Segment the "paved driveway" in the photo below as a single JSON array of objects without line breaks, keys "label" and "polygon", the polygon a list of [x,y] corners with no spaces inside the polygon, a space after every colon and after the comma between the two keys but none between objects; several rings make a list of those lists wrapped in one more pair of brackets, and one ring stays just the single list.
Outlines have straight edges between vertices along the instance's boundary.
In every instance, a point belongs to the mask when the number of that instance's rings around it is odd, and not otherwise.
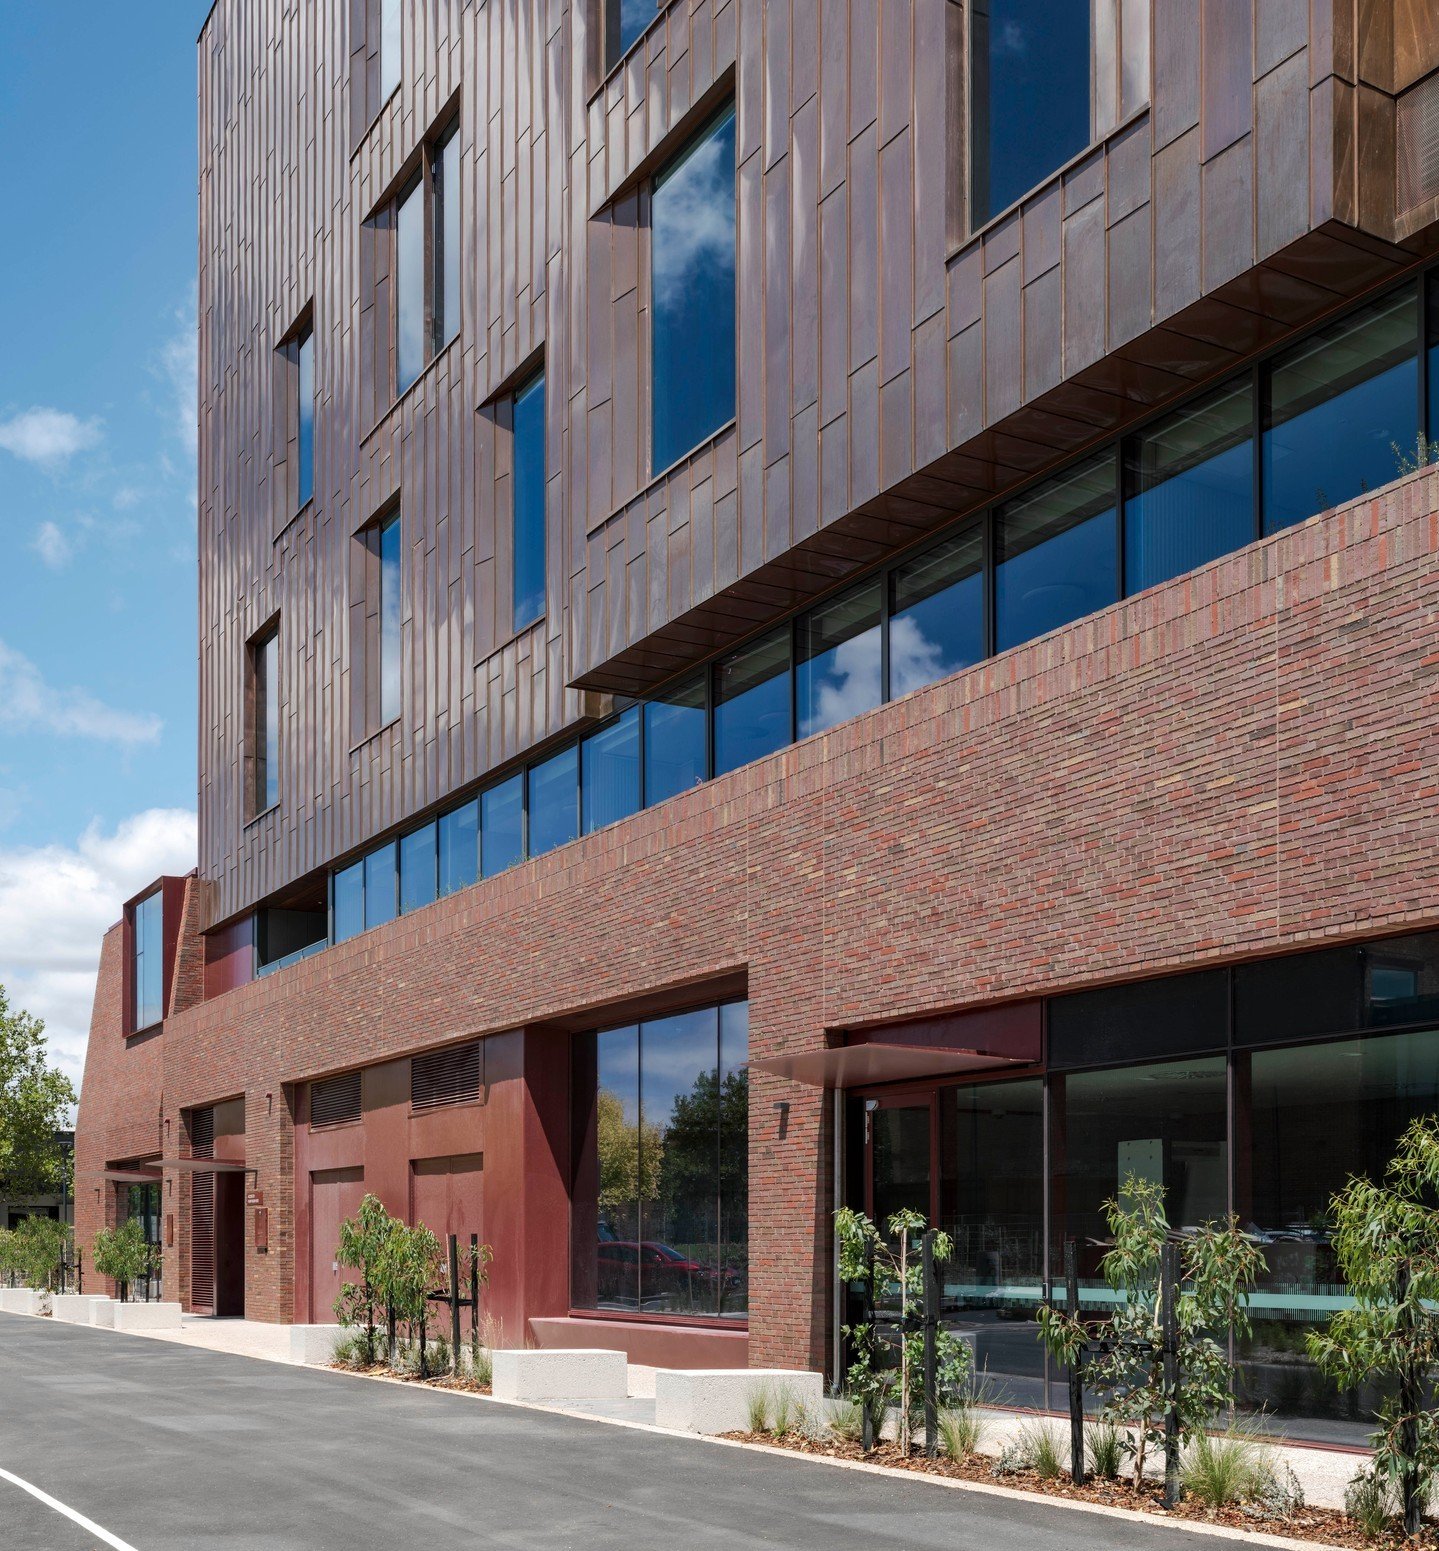
[{"label": "paved driveway", "polygon": [[[1028,1502],[1017,1503],[554,1415],[9,1315],[0,1315],[0,1469],[41,1489],[137,1551],[329,1551],[474,1547],[639,1551],[748,1551],[765,1546],[825,1551],[1036,1551],[1099,1547],[1145,1551],[1199,1551],[1216,1543],[1163,1525],[1135,1525]],[[9,1551],[68,1551],[116,1542],[99,1540],[0,1475],[0,1543]]]}]

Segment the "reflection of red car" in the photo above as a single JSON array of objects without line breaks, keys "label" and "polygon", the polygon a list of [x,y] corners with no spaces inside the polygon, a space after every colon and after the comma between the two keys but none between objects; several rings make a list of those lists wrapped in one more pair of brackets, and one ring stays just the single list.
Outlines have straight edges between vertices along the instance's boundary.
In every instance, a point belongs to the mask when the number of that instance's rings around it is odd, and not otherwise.
[{"label": "reflection of red car", "polygon": [[685,1256],[671,1246],[655,1241],[610,1241],[597,1244],[598,1289],[601,1298],[608,1300],[634,1300],[637,1265],[643,1295],[646,1299],[666,1294],[689,1293],[695,1286],[713,1286],[716,1274],[713,1269]]}]

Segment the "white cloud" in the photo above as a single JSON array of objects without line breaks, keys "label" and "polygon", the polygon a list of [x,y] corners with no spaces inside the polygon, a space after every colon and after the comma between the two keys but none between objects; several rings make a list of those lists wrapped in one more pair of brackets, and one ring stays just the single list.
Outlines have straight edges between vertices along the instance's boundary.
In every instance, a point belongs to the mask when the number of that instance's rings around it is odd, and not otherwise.
[{"label": "white cloud", "polygon": [[113,498],[113,505],[118,510],[128,510],[139,504],[143,497],[143,492],[135,487],[126,485],[116,491]]},{"label": "white cloud", "polygon": [[151,809],[125,820],[110,834],[92,822],[73,847],[58,845],[0,848],[0,979],[14,1004],[45,1020],[52,1056],[78,1086],[82,1074],[102,935],[120,916],[122,903],[159,875],[187,873],[195,865],[197,842],[196,815],[179,809]]},{"label": "white cloud", "polygon": [[725,280],[732,276],[735,262],[735,206],[732,164],[725,159],[734,155],[732,135],[716,135],[698,147],[664,186],[666,213],[663,223],[665,241],[653,243],[652,282],[656,304],[678,306],[690,287],[701,281]]},{"label": "white cloud", "polygon": [[173,430],[191,455],[197,451],[198,435],[197,382],[198,368],[198,352],[195,297],[193,291],[188,303],[174,312],[175,332],[161,345],[156,369],[169,386]]},{"label": "white cloud", "polygon": [[18,458],[44,466],[53,466],[98,443],[102,434],[102,422],[97,419],[82,420],[68,412],[36,406],[0,421],[0,446]]},{"label": "white cloud", "polygon": [[74,555],[75,545],[55,522],[47,520],[42,523],[30,545],[50,569],[62,569]]},{"label": "white cloud", "polygon": [[59,736],[88,738],[123,745],[155,742],[163,725],[159,717],[149,713],[135,713],[112,708],[81,689],[50,686],[34,663],[0,639],[0,728],[12,732],[37,731]]}]

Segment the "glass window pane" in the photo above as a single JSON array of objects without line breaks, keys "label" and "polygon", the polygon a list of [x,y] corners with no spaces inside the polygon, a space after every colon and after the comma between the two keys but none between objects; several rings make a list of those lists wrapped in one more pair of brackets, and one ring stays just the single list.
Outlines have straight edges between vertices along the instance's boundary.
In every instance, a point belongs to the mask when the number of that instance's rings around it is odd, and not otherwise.
[{"label": "glass window pane", "polygon": [[399,717],[401,704],[401,669],[402,533],[400,517],[397,513],[380,526],[378,537],[379,579],[380,594],[378,610],[380,637],[380,718],[382,726]]},{"label": "glass window pane", "polygon": [[1428,424],[1426,430],[1428,440],[1431,445],[1424,450],[1425,461],[1433,461],[1439,451],[1432,443],[1439,442],[1439,272],[1431,271],[1428,276],[1426,360]]},{"label": "glass window pane", "polygon": [[1002,651],[1046,633],[1114,602],[1117,595],[1117,549],[1114,460],[1106,453],[1038,487],[1034,492],[1002,506],[995,519],[997,649]]},{"label": "glass window pane", "polygon": [[473,800],[441,816],[438,822],[438,886],[440,895],[444,896],[473,884],[478,877],[479,839],[479,800]]},{"label": "glass window pane", "polygon": [[651,208],[652,318],[652,471],[664,470],[707,439],[735,415],[735,119],[730,105],[655,182]]},{"label": "glass window pane", "polygon": [[387,99],[400,83],[402,56],[401,31],[401,0],[380,0],[380,27],[379,86],[381,102]]},{"label": "glass window pane", "polygon": [[134,962],[133,969],[134,998],[133,1025],[135,1030],[147,1029],[163,1019],[163,891],[157,890],[136,905],[133,911]]},{"label": "glass window pane", "polygon": [[1364,1022],[1369,1028],[1439,1021],[1439,933],[1431,932],[1373,942],[1361,950],[1365,973]]},{"label": "glass window pane", "polygon": [[748,1316],[748,1161],[749,1112],[748,1093],[748,1002],[733,1002],[720,1007],[719,1183],[718,1316],[742,1319]]},{"label": "glass window pane", "polygon": [[1120,1195],[1125,1178],[1131,1175],[1164,1185],[1167,1220],[1178,1230],[1221,1218],[1227,1208],[1226,1058],[1213,1056],[1051,1078],[1055,1123],[1052,1138],[1053,1271],[1062,1273],[1064,1238],[1076,1239],[1081,1285],[1095,1296],[1081,1296],[1082,1304],[1102,1306],[1105,1286],[1098,1266],[1107,1247],[1108,1231],[1101,1204]]},{"label": "glass window pane", "polygon": [[298,401],[298,419],[297,442],[298,475],[297,506],[302,507],[313,497],[314,364],[313,333],[307,330],[298,343],[297,397]]},{"label": "glass window pane", "polygon": [[976,1371],[990,1384],[995,1402],[1007,1406],[1044,1407],[1044,1355],[1033,1314],[1043,1297],[1044,1217],[1043,1085],[1041,1079],[956,1086],[940,1091],[940,1194],[938,1226],[952,1236],[955,1254],[945,1267],[941,1302],[946,1326],[964,1339],[974,1353]]},{"label": "glass window pane", "polygon": [[606,26],[606,70],[611,69],[630,48],[657,14],[658,0],[605,0]]},{"label": "glass window pane", "polygon": [[397,903],[396,847],[393,841],[369,853],[364,859],[365,902],[364,909],[365,928],[369,929],[395,919]]},{"label": "glass window pane", "polygon": [[637,812],[640,800],[639,743],[639,710],[637,706],[628,709],[612,723],[584,740],[582,747],[582,789],[583,829],[587,833]]},{"label": "glass window pane", "polygon": [[975,0],[971,24],[971,204],[973,224],[978,227],[1034,189],[1091,142],[1091,0]]},{"label": "glass window pane", "polygon": [[259,691],[263,712],[263,778],[261,784],[262,805],[266,810],[279,802],[279,733],[280,717],[278,663],[278,634],[272,634],[262,646],[260,660],[261,669]]},{"label": "glass window pane", "polygon": [[641,1196],[640,1300],[648,1313],[716,1315],[718,1307],[718,1190],[717,1167],[719,1134],[718,1015],[712,1008],[642,1023],[640,1033],[641,1107],[641,1156],[651,1144],[658,1158],[654,1190]]},{"label": "glass window pane", "polygon": [[481,849],[482,877],[492,877],[524,860],[524,779],[522,773],[518,773],[481,794]]},{"label": "glass window pane", "polygon": [[715,675],[714,762],[716,775],[723,774],[792,742],[790,650],[789,630],[785,627],[742,648],[718,662]]},{"label": "glass window pane", "polygon": [[576,838],[578,833],[578,765],[577,748],[573,745],[543,762],[528,769],[528,856],[539,856]]},{"label": "glass window pane", "polygon": [[1412,453],[1417,431],[1417,301],[1414,286],[1407,287],[1325,328],[1279,357],[1268,371],[1268,400],[1263,445],[1264,530],[1270,534],[1393,481],[1400,473],[1395,448]]},{"label": "glass window pane", "polygon": [[688,681],[644,704],[644,802],[648,807],[706,780],[706,699],[703,675]]},{"label": "glass window pane", "polygon": [[403,914],[434,902],[437,896],[437,829],[433,822],[402,837],[400,841],[400,908]]},{"label": "glass window pane", "polygon": [[640,1308],[639,1267],[641,1194],[653,1194],[660,1162],[653,1146],[642,1159],[639,1078],[639,1029],[634,1026],[601,1032],[596,1038],[596,1141],[598,1157],[598,1208],[596,1308],[634,1311]]},{"label": "glass window pane", "polygon": [[800,738],[814,734],[876,706],[881,702],[881,583],[875,578],[818,607],[801,619],[798,632],[797,703]]},{"label": "glass window pane", "polygon": [[1126,453],[1125,590],[1133,594],[1189,571],[1254,539],[1253,393],[1249,379],[1227,385],[1172,414],[1131,442]]},{"label": "glass window pane", "polygon": [[518,631],[541,617],[545,611],[546,557],[545,386],[542,375],[515,396],[514,408],[513,451],[513,626]]},{"label": "glass window pane", "polygon": [[890,694],[895,699],[981,661],[985,655],[984,618],[983,534],[978,523],[896,568],[893,574],[889,644]]},{"label": "glass window pane", "polygon": [[422,184],[418,181],[398,205],[394,286],[396,303],[396,393],[401,394],[416,380],[426,363],[425,316],[425,262],[424,193]]},{"label": "glass window pane", "polygon": [[333,879],[333,940],[338,943],[358,934],[364,929],[364,863],[358,862],[335,873]]},{"label": "glass window pane", "polygon": [[451,133],[436,155],[434,165],[436,211],[435,276],[435,343],[437,350],[458,333],[460,326],[461,227],[460,162],[460,138],[457,131]]},{"label": "glass window pane", "polygon": [[1330,1241],[1330,1200],[1354,1175],[1379,1179],[1403,1130],[1414,1119],[1439,1109],[1439,1032],[1427,1031],[1236,1055],[1235,1207],[1241,1223],[1260,1243],[1267,1267],[1251,1300],[1254,1337],[1241,1348],[1237,1369],[1240,1397],[1256,1410],[1262,1406],[1281,1428],[1308,1437],[1358,1445],[1366,1440],[1383,1392],[1373,1383],[1345,1392],[1314,1370],[1305,1353],[1304,1335],[1350,1303]]}]

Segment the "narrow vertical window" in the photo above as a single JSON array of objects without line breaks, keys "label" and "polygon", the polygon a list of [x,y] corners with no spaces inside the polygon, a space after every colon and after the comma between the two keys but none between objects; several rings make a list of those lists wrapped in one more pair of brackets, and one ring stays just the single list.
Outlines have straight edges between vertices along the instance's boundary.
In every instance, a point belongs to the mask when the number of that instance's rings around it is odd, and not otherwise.
[{"label": "narrow vertical window", "polygon": [[399,201],[396,212],[396,241],[394,286],[396,326],[396,391],[401,394],[419,377],[427,359],[425,319],[426,298],[425,262],[424,190],[422,181],[417,179],[405,196]]},{"label": "narrow vertical window", "polygon": [[546,552],[545,381],[541,374],[515,395],[513,417],[513,628],[521,630],[541,617],[545,610]]},{"label": "narrow vertical window", "polygon": [[250,714],[250,741],[252,753],[252,771],[251,812],[256,815],[276,805],[279,799],[279,724],[280,718],[278,628],[273,626],[252,642],[249,650],[251,679]]},{"label": "narrow vertical window", "polygon": [[380,29],[379,44],[379,93],[381,106],[400,85],[402,61],[401,22],[401,0],[379,0]]},{"label": "narrow vertical window", "polygon": [[656,16],[658,8],[658,0],[602,0],[604,18],[605,70],[610,71],[630,49]]},{"label": "narrow vertical window", "polygon": [[401,640],[402,534],[400,513],[396,512],[380,524],[376,533],[378,592],[376,615],[378,633],[379,719],[382,726],[399,717],[401,706]]},{"label": "narrow vertical window", "polygon": [[460,324],[460,297],[461,207],[459,166],[460,138],[455,129],[434,154],[432,171],[435,204],[434,235],[435,274],[434,279],[434,348],[437,352],[458,333]]},{"label": "narrow vertical window", "polygon": [[972,225],[980,226],[1024,196],[1090,143],[1094,43],[1091,0],[975,0],[972,10],[970,92],[971,121],[970,196]]},{"label": "narrow vertical window", "polygon": [[132,976],[133,982],[133,1031],[142,1031],[161,1021],[163,1017],[163,892],[157,889],[133,907],[132,916],[133,946]]},{"label": "narrow vertical window", "polygon": [[735,292],[736,268],[735,173],[735,117],[731,103],[654,182],[651,210],[652,370],[651,466],[656,473],[670,466],[720,429],[735,413]]},{"label": "narrow vertical window", "polygon": [[314,490],[314,350],[312,329],[306,328],[296,342],[297,380],[297,481],[296,510],[302,508],[312,499]]}]

